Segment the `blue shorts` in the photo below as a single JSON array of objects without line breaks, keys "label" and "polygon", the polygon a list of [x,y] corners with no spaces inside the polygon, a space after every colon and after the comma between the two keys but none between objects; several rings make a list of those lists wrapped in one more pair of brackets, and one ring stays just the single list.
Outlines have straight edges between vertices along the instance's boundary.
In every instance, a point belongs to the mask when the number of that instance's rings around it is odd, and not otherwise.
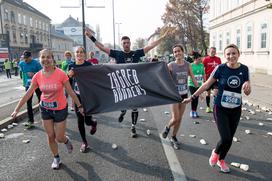
[{"label": "blue shorts", "polygon": [[41,106],[40,105],[40,110],[42,119],[45,120],[53,120],[53,122],[61,122],[65,120],[66,120],[66,119],[68,115],[68,107],[65,108],[61,110],[50,110],[45,108]]}]

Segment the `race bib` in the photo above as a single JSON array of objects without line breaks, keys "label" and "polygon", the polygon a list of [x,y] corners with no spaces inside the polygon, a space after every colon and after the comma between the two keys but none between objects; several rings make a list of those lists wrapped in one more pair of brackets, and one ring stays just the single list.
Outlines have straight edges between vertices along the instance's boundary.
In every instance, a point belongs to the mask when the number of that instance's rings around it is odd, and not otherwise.
[{"label": "race bib", "polygon": [[221,100],[221,105],[226,108],[235,108],[240,106],[241,104],[242,95],[239,93],[238,93],[227,91],[224,90]]},{"label": "race bib", "polygon": [[179,95],[183,95],[188,93],[188,91],[187,84],[183,84],[185,85],[177,85],[177,90],[178,88]]},{"label": "race bib", "polygon": [[198,83],[203,83],[203,75],[194,75],[195,78]]},{"label": "race bib", "polygon": [[57,108],[58,106],[57,102],[49,102],[41,101],[40,105],[45,108],[52,108],[50,109],[54,108]]}]

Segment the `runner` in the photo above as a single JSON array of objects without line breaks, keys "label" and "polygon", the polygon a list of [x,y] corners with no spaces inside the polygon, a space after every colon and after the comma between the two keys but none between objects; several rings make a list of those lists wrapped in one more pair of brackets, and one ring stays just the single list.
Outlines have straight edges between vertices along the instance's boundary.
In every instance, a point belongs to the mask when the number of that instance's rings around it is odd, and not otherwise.
[{"label": "runner", "polygon": [[[89,146],[86,138],[85,127],[85,123],[87,126],[91,126],[90,133],[91,135],[95,134],[95,133],[97,129],[97,122],[94,120],[93,119],[91,115],[83,115],[81,114],[76,106],[73,107],[77,108],[75,110],[77,118],[78,124],[78,128],[82,139],[82,143],[80,148],[80,152],[85,153],[89,150]],[[75,49],[75,61],[74,63],[69,65],[69,72],[68,74],[70,78],[73,78],[73,89],[77,96],[81,103],[81,101],[80,94],[77,82],[76,81],[73,77],[74,76],[74,72],[73,69],[80,67],[88,66],[92,66],[92,63],[85,61],[86,55],[85,49],[82,47],[80,46]]]},{"label": "runner", "polygon": [[238,61],[240,54],[239,50],[237,46],[233,44],[227,46],[224,50],[224,56],[228,62],[218,66],[213,72],[210,77],[191,97],[184,100],[183,102],[187,103],[193,100],[203,92],[209,88],[213,83],[218,82],[218,93],[215,99],[214,108],[214,118],[217,124],[218,132],[219,130],[220,139],[215,149],[213,149],[211,155],[209,159],[209,163],[212,167],[216,164],[220,167],[222,172],[231,172],[224,160],[231,146],[234,134],[235,134],[240,118],[241,114],[242,100],[242,93],[241,95],[242,89],[245,95],[250,95],[251,89],[249,78],[249,71],[247,66],[240,63]]},{"label": "runner", "polygon": [[[191,63],[192,69],[192,71],[197,82],[198,82],[198,86],[201,86],[203,82],[204,76],[205,76],[204,67],[202,63],[201,62],[201,56],[198,52],[194,52],[192,53],[194,61],[195,62]],[[197,112],[198,102],[199,97],[198,97],[191,102],[191,106],[190,117],[194,118],[198,118],[199,116]],[[195,87],[195,86],[190,76],[188,82],[190,92],[191,96],[198,88],[199,87]]]},{"label": "runner", "polygon": [[[37,61],[33,59],[32,60],[32,55],[30,51],[24,51],[22,56],[23,58],[24,59],[19,62],[20,71],[22,76],[23,83],[23,87],[24,85],[26,91],[28,90],[31,84],[31,80],[34,75],[35,74],[42,69],[42,68],[41,64]],[[28,99],[27,104],[28,122],[24,125],[29,129],[33,127],[34,120],[32,104],[32,100],[33,96],[32,96]],[[40,102],[40,100],[41,92],[39,88],[38,87],[35,91],[37,97]]]},{"label": "runner", "polygon": [[[188,88],[188,76],[191,76],[192,80],[193,81],[195,86],[198,87],[198,84],[194,77],[191,66],[189,63],[184,60],[184,50],[182,46],[178,44],[173,46],[173,54],[175,58],[175,61],[168,64],[168,67],[172,77],[175,83],[182,100],[186,98],[187,98]],[[182,103],[177,103],[171,105],[172,116],[165,128],[162,134],[162,138],[166,138],[172,126],[173,128],[172,136],[170,140],[174,148],[175,149],[179,149],[181,143],[177,140],[176,135],[180,127],[180,126],[182,119],[183,114],[185,110],[186,104]]]},{"label": "runner", "polygon": [[[211,47],[210,50],[210,56],[205,57],[203,61],[204,66],[205,70],[205,80],[208,80],[212,72],[217,65],[221,64],[221,59],[219,57],[215,56],[216,54],[216,49],[215,47]],[[210,106],[210,100],[211,90],[214,89],[216,89],[216,90],[214,90],[214,94],[216,94],[217,86],[217,83],[214,83],[208,90],[207,88],[206,103],[207,105],[206,112],[211,114],[212,110]]]},{"label": "runner", "polygon": [[53,55],[51,51],[44,48],[40,53],[40,61],[43,67],[41,71],[34,75],[32,82],[29,88],[17,105],[14,111],[11,115],[14,119],[18,113],[20,109],[31,97],[35,89],[39,88],[42,92],[40,104],[41,115],[43,126],[46,132],[49,146],[52,153],[54,157],[53,162],[51,166],[52,169],[58,169],[61,163],[61,162],[58,150],[58,146],[57,142],[65,144],[69,153],[72,153],[73,147],[68,137],[69,136],[65,136],[66,123],[66,119],[68,114],[67,105],[67,100],[64,94],[64,87],[68,93],[76,103],[82,114],[83,112],[83,108],[74,92],[71,87],[67,77],[65,73],[60,69],[56,67],[53,59]]},{"label": "runner", "polygon": [[[121,39],[121,43],[124,51],[111,49],[107,47],[106,47],[101,43],[94,37],[93,38],[92,32],[88,29],[86,29],[85,34],[87,36],[91,39],[100,50],[106,53],[112,58],[114,58],[117,64],[128,63],[137,63],[141,61],[140,58],[144,56],[149,51],[158,45],[163,39],[167,35],[168,31],[165,32],[159,39],[144,47],[144,48],[133,51],[130,49],[131,43],[130,38],[127,36],[123,36]],[[132,118],[131,135],[132,138],[137,138],[136,127],[138,116],[138,110],[136,109],[132,109],[131,118]],[[120,115],[118,119],[119,122],[122,122],[126,113],[126,110],[122,110]]]}]

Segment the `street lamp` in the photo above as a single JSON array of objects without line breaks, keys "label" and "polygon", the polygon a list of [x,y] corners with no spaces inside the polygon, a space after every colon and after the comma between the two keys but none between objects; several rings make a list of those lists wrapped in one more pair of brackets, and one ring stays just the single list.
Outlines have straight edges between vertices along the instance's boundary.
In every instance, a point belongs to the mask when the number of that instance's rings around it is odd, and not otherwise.
[{"label": "street lamp", "polygon": [[118,31],[117,29],[118,33],[118,44],[120,47],[120,25],[123,23],[120,23],[116,22],[115,24],[117,25]]},{"label": "street lamp", "polygon": [[114,0],[112,0],[112,6],[113,20],[113,36],[114,44],[113,42],[114,50],[116,48],[115,41],[115,17],[114,8],[115,10],[114,5]]}]

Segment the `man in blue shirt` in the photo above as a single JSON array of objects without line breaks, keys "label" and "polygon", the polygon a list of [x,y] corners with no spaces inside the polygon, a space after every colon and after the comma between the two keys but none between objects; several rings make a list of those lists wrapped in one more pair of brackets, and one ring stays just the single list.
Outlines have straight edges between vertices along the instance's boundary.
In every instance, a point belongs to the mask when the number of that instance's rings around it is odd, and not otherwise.
[{"label": "man in blue shirt", "polygon": [[[19,63],[20,70],[22,74],[23,83],[23,87],[24,85],[26,92],[30,86],[33,75],[42,69],[42,67],[40,63],[36,60],[32,59],[32,55],[30,51],[24,51],[22,57],[24,58]],[[27,102],[27,107],[28,117],[29,119],[26,125],[28,129],[33,127],[34,119],[32,105],[32,100],[33,96],[31,96],[31,97]],[[41,92],[39,88],[38,87],[35,91],[39,101],[40,101]]]},{"label": "man in blue shirt", "polygon": [[[130,38],[127,36],[123,36],[121,39],[121,43],[123,48],[123,52],[122,50],[116,50],[106,47],[101,43],[94,38],[91,31],[87,28],[86,27],[85,35],[91,39],[98,48],[102,51],[106,53],[111,57],[114,58],[117,64],[128,63],[136,63],[140,62],[140,58],[144,56],[149,51],[155,47],[165,38],[169,31],[169,28],[160,38],[148,45],[143,48],[135,50],[135,51],[130,49],[131,43]],[[137,122],[138,116],[138,112],[137,108],[132,110],[131,118],[132,118],[131,135],[132,139],[137,137],[136,129],[135,127]],[[119,122],[122,122],[126,113],[126,110],[122,110],[120,115],[119,118]]]}]

